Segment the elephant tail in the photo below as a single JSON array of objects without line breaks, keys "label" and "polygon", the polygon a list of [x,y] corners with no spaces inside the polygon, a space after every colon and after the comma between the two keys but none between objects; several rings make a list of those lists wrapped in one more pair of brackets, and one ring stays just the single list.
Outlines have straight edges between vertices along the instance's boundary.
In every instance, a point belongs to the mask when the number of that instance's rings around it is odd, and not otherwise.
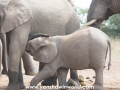
[{"label": "elephant tail", "polygon": [[109,59],[108,66],[108,70],[110,70],[111,62],[111,44],[109,38],[108,41],[106,42],[108,42],[109,54]]}]

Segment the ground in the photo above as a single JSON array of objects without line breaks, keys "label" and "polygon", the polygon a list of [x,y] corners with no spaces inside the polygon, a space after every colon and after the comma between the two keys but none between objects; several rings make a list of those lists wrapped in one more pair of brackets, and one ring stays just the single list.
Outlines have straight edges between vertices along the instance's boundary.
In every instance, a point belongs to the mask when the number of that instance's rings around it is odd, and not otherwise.
[{"label": "ground", "polygon": [[[111,40],[113,41],[111,41],[112,43],[112,65],[109,71],[107,69],[109,68],[107,67],[108,61],[108,57],[106,63],[106,68],[104,70],[104,90],[120,90],[120,59],[119,61],[120,57],[120,42],[118,41]],[[86,85],[89,86],[93,84],[94,82],[94,78],[92,77],[96,75],[95,74],[93,70],[88,69],[86,70],[82,70],[80,71],[79,69],[78,74],[84,76],[85,82]],[[8,84],[8,77],[6,75],[2,75],[0,78],[0,90],[5,90],[5,88]],[[24,75],[24,80],[26,86],[29,85],[29,84],[31,80],[34,76],[32,76]],[[37,66],[35,67],[38,67],[38,62],[33,61],[35,62],[33,63]],[[86,77],[88,77],[91,79],[86,79]],[[67,78],[69,78],[69,73],[68,76]],[[41,89],[44,90],[46,89]],[[23,73],[24,74],[24,70]]]}]

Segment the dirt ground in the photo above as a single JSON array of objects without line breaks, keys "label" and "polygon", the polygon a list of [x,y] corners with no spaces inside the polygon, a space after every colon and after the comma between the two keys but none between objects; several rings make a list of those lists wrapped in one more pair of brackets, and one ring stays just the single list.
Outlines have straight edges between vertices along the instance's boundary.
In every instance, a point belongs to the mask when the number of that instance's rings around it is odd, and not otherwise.
[{"label": "dirt ground", "polygon": [[[108,72],[107,67],[104,69],[104,90],[120,90],[120,61],[112,61],[112,65],[110,70]],[[80,71],[79,69],[78,73],[79,75],[83,75],[84,76],[85,84],[88,86],[92,85],[94,82],[94,78],[93,77],[95,74],[93,70],[87,69],[89,70],[82,70]],[[5,90],[5,88],[8,84],[8,77],[6,75],[2,75],[0,78],[0,90]],[[34,76],[32,76],[24,75],[24,80],[26,86],[29,85],[29,84],[31,80]],[[38,67],[38,63],[36,62],[33,63]],[[91,79],[86,79],[86,77],[88,77]],[[68,76],[67,78],[69,78],[69,73]],[[106,64],[107,66],[107,61]],[[23,73],[24,74],[24,70]],[[44,88],[43,90],[45,90]]]}]

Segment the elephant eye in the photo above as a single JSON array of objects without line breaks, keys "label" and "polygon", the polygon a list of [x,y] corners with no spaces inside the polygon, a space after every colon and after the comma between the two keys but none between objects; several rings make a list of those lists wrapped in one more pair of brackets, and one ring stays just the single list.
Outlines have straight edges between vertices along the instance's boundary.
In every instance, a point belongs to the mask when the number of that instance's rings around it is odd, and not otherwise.
[{"label": "elephant eye", "polygon": [[30,49],[33,48],[31,44],[29,44],[29,47]]},{"label": "elephant eye", "polygon": [[39,50],[43,48],[43,46],[38,46],[38,48]]},{"label": "elephant eye", "polygon": [[38,51],[42,50],[45,46],[39,46],[38,49]]},{"label": "elephant eye", "polygon": [[32,49],[34,47],[30,44],[29,43],[29,48]]}]

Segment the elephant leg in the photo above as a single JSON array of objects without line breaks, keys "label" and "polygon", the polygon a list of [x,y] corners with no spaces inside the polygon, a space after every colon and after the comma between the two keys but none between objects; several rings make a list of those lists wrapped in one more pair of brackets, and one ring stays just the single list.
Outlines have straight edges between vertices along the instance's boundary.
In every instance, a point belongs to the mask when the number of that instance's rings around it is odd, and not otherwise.
[{"label": "elephant leg", "polygon": [[94,86],[94,89],[90,89],[93,90],[103,90],[103,68],[99,68],[101,69],[96,69],[95,72],[96,73],[95,82],[93,86]]},{"label": "elephant leg", "polygon": [[25,70],[25,74],[28,75],[35,75],[39,72],[38,71],[35,67],[33,63],[33,60],[32,56],[31,56],[26,52],[24,52],[23,56],[22,56],[24,68]]},{"label": "elephant leg", "polygon": [[[57,85],[57,75],[56,74],[54,75],[53,76],[48,78],[41,82],[43,83],[40,83],[44,86],[48,86]],[[41,62],[39,62],[39,72],[44,68],[45,64]]]},{"label": "elephant leg", "polygon": [[1,70],[2,58],[2,43],[0,39],[0,77],[1,75]]},{"label": "elephant leg", "polygon": [[[31,86],[35,86],[40,82],[43,80],[52,76],[55,74],[58,68],[57,69],[57,65],[55,65],[54,61],[51,65],[51,62],[50,64],[46,64],[45,67],[40,71],[42,72],[40,72],[31,80],[30,85]],[[54,64],[53,65],[53,63],[54,63]]]},{"label": "elephant leg", "polygon": [[58,85],[57,84],[57,75],[56,74],[48,78],[43,81],[42,81],[41,85],[46,86]]},{"label": "elephant leg", "polygon": [[44,68],[45,64],[46,63],[39,62],[39,72]]},{"label": "elephant leg", "polygon": [[21,89],[25,89],[25,85],[24,85],[23,81],[22,68],[21,61],[20,59],[19,69],[18,76],[18,80],[19,86]]},{"label": "elephant leg", "polygon": [[2,59],[2,66],[3,64],[2,74],[6,74],[7,76],[8,72],[8,65],[6,65],[7,63],[6,64],[5,59]]},{"label": "elephant leg", "polygon": [[[70,78],[74,81],[76,82],[76,86],[80,86],[80,81],[79,83],[78,77],[77,70],[70,69]],[[73,85],[74,85],[74,84],[73,83]]]},{"label": "elephant leg", "polygon": [[9,57],[9,67],[8,71],[9,83],[7,88],[5,89],[8,90],[20,90],[20,89],[19,85],[18,80],[19,64],[21,59],[21,57],[23,54],[25,50],[26,45],[28,38],[28,37],[30,30],[30,22],[28,22],[20,26],[13,30],[14,31],[9,32],[10,37],[8,38],[10,38],[9,49],[9,55],[8,53]]},{"label": "elephant leg", "polygon": [[61,89],[59,90],[66,90],[67,88],[66,87],[64,88],[63,86],[68,86],[67,81],[66,83],[67,72],[68,74],[68,69],[66,68],[60,68],[57,70],[57,74],[59,85],[60,87],[61,85]]},{"label": "elephant leg", "polygon": [[3,45],[2,59],[2,63],[3,67],[2,74],[7,74],[8,72],[8,60],[7,49],[7,45],[6,34],[0,34],[1,41]]}]

